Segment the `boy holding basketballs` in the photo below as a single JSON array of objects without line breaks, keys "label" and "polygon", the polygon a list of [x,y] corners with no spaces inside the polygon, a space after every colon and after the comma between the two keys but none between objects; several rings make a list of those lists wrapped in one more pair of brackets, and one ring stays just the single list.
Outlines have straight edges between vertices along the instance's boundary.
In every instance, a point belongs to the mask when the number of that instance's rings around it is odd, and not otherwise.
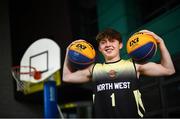
[{"label": "boy holding basketballs", "polygon": [[[121,59],[120,55],[120,51],[123,47],[121,35],[118,31],[109,28],[101,32],[97,35],[96,39],[99,45],[98,49],[104,57],[105,61],[103,64],[99,63],[95,63],[91,65],[86,68],[74,71],[72,71],[68,64],[67,57],[67,52],[66,55],[63,70],[63,82],[80,83],[84,83],[90,81],[94,83],[93,105],[94,109],[95,117],[115,118],[118,117],[143,117],[145,110],[143,103],[141,99],[141,94],[138,88],[138,80],[140,75],[151,76],[168,76],[174,74],[175,72],[174,66],[172,60],[163,40],[153,32],[146,30],[142,30],[139,32],[143,32],[152,36],[155,38],[160,50],[161,54],[161,63],[147,62],[142,64],[134,62],[132,59],[125,60]],[[67,50],[68,53],[68,47]]]}]

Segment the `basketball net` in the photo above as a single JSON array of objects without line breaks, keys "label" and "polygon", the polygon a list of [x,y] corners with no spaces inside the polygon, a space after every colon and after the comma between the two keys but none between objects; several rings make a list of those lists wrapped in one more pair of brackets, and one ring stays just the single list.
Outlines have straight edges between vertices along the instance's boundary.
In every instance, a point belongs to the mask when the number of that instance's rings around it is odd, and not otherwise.
[{"label": "basketball net", "polygon": [[[37,79],[40,79],[41,75],[40,72],[37,71],[34,67],[26,66],[14,66],[16,67],[12,67],[11,72],[12,75],[16,82],[16,89],[17,91],[26,92],[24,91],[28,90],[28,88],[31,82],[29,81],[22,81],[21,79],[22,75],[27,75],[32,76]],[[24,73],[23,71],[22,73],[22,69],[25,69]]]}]

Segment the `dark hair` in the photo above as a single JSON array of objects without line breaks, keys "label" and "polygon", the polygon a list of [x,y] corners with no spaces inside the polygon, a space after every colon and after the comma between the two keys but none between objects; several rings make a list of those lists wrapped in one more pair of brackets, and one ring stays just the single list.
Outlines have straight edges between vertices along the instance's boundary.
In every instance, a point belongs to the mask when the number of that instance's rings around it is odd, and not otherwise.
[{"label": "dark hair", "polygon": [[109,28],[105,29],[104,31],[102,31],[99,33],[98,34],[96,37],[97,42],[99,43],[102,39],[106,38],[111,39],[116,39],[120,42],[122,42],[121,34],[117,31],[113,29]]}]

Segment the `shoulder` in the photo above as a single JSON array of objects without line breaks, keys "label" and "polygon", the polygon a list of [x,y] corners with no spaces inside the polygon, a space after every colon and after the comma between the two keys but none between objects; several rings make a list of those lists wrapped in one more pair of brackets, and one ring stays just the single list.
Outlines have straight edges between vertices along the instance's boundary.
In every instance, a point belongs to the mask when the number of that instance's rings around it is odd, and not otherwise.
[{"label": "shoulder", "polygon": [[102,67],[103,64],[101,63],[95,63],[91,65],[90,68],[91,74],[94,70],[95,69]]},{"label": "shoulder", "polygon": [[118,62],[120,62],[124,64],[135,64],[134,60],[130,58],[128,59],[122,59]]},{"label": "shoulder", "polygon": [[134,62],[132,58],[127,58],[129,59],[121,59],[117,62]]}]

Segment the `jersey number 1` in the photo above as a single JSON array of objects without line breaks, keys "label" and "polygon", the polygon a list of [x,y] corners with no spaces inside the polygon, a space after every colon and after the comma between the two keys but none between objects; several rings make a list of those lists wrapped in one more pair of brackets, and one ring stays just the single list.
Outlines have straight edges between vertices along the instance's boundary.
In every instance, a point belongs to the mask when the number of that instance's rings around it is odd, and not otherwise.
[{"label": "jersey number 1", "polygon": [[115,94],[113,92],[111,96],[110,95],[112,103],[112,107],[115,107]]}]

